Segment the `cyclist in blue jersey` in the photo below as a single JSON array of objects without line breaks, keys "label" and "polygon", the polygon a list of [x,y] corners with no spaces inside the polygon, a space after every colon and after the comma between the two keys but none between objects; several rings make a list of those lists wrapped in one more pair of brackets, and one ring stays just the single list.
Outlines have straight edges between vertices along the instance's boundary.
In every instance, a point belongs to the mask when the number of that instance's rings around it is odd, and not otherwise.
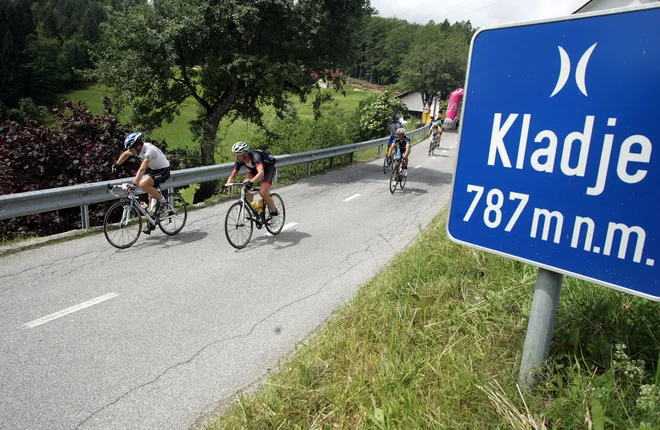
[{"label": "cyclist in blue jersey", "polygon": [[405,134],[405,129],[402,127],[396,130],[396,135],[395,139],[389,149],[387,157],[390,164],[392,159],[392,154],[396,149],[397,154],[401,156],[403,161],[403,175],[407,177],[407,167],[409,155],[411,151],[411,145],[410,140]]}]

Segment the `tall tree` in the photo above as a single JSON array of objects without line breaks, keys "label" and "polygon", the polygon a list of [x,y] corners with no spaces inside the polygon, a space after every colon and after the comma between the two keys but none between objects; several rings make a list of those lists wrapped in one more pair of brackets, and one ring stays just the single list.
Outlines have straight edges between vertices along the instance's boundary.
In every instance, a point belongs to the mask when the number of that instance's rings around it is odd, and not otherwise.
[{"label": "tall tree", "polygon": [[[341,87],[341,78],[331,76],[334,69],[348,70],[353,63],[354,44],[353,31],[369,11],[369,0],[254,0],[247,2],[240,0],[154,0],[152,4],[140,5],[130,10],[112,13],[103,30],[104,47],[97,58],[96,76],[99,81],[115,88],[118,103],[133,103],[134,122],[148,130],[173,119],[186,99],[193,98],[199,106],[198,118],[190,123],[193,135],[200,142],[203,161],[206,165],[214,164],[218,127],[223,118],[243,118],[262,125],[261,106],[272,105],[280,114],[289,103],[288,94],[295,94],[303,100],[318,86],[317,77],[333,80]],[[215,184],[201,184],[195,196],[196,201],[204,200],[214,192]]]},{"label": "tall tree", "polygon": [[443,97],[456,88],[464,84],[467,63],[468,45],[463,34],[458,32],[450,31],[446,36],[431,38],[423,43],[416,43],[412,46],[401,67],[401,76],[398,84],[401,89],[406,90],[420,92],[424,104],[431,103],[434,97],[440,93]]},{"label": "tall tree", "polygon": [[2,45],[0,47],[0,101],[10,106],[16,106],[21,96],[21,71],[19,58],[19,54],[16,49],[12,32],[8,29],[4,36]]}]

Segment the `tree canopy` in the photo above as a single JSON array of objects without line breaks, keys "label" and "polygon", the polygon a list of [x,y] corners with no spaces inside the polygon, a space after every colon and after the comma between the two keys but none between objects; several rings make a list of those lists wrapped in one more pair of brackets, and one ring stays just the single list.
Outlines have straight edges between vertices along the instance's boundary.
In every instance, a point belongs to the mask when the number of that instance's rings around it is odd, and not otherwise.
[{"label": "tree canopy", "polygon": [[[200,140],[203,164],[213,164],[219,123],[224,118],[242,118],[262,125],[261,106],[272,105],[279,114],[289,105],[289,94],[295,94],[303,101],[318,85],[318,79],[334,80],[339,87],[342,81],[331,72],[349,67],[355,62],[356,42],[353,31],[370,11],[368,0],[255,0],[248,2],[237,0],[154,0],[153,3],[111,13],[102,31],[103,47],[96,57],[96,79],[116,90],[116,102],[133,104],[135,123],[148,130],[174,118],[188,98],[194,99],[199,107],[198,118],[191,123],[193,135]],[[201,186],[195,199],[204,200],[214,191],[211,187]]]}]

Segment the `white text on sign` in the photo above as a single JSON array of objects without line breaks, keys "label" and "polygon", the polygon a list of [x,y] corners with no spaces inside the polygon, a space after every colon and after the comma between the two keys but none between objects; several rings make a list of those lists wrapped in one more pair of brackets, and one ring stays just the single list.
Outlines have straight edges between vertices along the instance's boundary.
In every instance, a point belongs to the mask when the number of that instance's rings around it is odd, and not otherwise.
[{"label": "white text on sign", "polygon": [[[575,216],[572,225],[572,235],[568,236],[571,247],[577,249],[583,239],[583,250],[588,252],[601,253],[606,256],[610,256],[617,239],[620,243],[616,258],[625,259],[629,255],[628,251],[631,234],[635,234],[634,250],[632,254],[632,260],[637,263],[644,263],[649,266],[654,266],[654,259],[650,258],[642,259],[646,237],[646,231],[641,226],[629,226],[622,223],[608,222],[607,227],[600,226],[597,228],[593,219],[586,216]],[[533,208],[533,212],[530,233],[531,238],[539,238],[545,241],[551,240],[556,244],[560,244],[566,221],[570,222],[571,218],[556,210],[549,210],[545,208]],[[492,229],[499,228],[503,220],[503,207],[506,201],[504,193],[495,187],[486,193],[485,200],[486,206],[483,212],[483,221],[486,226]],[[510,192],[508,200],[516,204],[516,208],[503,229],[507,232],[511,232],[523,213],[530,199],[530,195],[517,192]],[[469,184],[466,189],[470,193],[474,193],[473,199],[463,219],[464,222],[469,222],[475,212],[480,205],[485,190],[483,186]],[[602,243],[602,247],[593,245],[594,238]],[[550,234],[554,227],[554,234]]]},{"label": "white text on sign", "polygon": [[[591,157],[590,149],[594,124],[596,120],[596,116],[586,116],[583,130],[571,132],[564,138],[561,150],[560,171],[567,176],[585,177],[587,165],[590,160],[600,158],[598,171],[594,185],[586,188],[586,195],[598,196],[604,191],[615,137],[614,133],[606,133],[603,138],[603,145],[600,156]],[[652,143],[646,136],[636,134],[628,137],[621,144],[618,156],[616,172],[621,181],[630,184],[638,183],[646,177],[648,171],[629,163],[650,163]],[[530,149],[529,163],[535,171],[553,173],[558,152],[559,139],[555,132],[548,130],[541,130],[532,140],[539,145]],[[502,125],[502,113],[495,113],[492,128],[488,158],[488,165],[494,166],[498,157],[503,166],[507,168],[513,168],[505,142],[508,132],[519,116],[517,113],[509,114]],[[528,145],[528,139],[532,118],[532,114],[523,114],[521,132],[519,137],[515,168],[524,169]],[[571,156],[576,147],[578,152],[578,160],[575,166],[570,165]],[[617,118],[607,118],[607,127],[615,127]]]}]

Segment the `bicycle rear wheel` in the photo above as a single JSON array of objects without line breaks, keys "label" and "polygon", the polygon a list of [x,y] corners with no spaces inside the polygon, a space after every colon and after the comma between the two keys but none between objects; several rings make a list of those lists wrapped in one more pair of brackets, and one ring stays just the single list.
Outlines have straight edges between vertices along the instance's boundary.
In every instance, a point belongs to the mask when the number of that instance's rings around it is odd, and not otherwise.
[{"label": "bicycle rear wheel", "polygon": [[389,188],[391,193],[394,194],[397,185],[398,179],[397,177],[398,167],[394,169],[393,169],[390,177],[389,184]]},{"label": "bicycle rear wheel", "polygon": [[227,239],[232,246],[237,249],[243,249],[249,242],[253,232],[253,221],[249,213],[247,208],[243,208],[243,203],[239,201],[233,204],[228,210],[225,221],[225,231]]},{"label": "bicycle rear wheel", "polygon": [[164,193],[163,196],[168,201],[166,211],[161,214],[159,220],[159,227],[166,235],[175,235],[181,231],[186,224],[187,216],[187,205],[182,196],[178,193],[172,193],[168,194]]},{"label": "bicycle rear wheel", "polygon": [[[278,216],[269,223],[266,223],[266,228],[269,233],[276,235],[280,233],[284,225],[285,221],[285,207],[282,198],[278,194],[274,193],[269,196],[272,198],[276,208],[278,212]],[[273,220],[275,221],[273,224]]]},{"label": "bicycle rear wheel", "polygon": [[138,239],[141,233],[142,227],[142,216],[138,209],[129,201],[121,201],[112,205],[105,215],[103,225],[104,234],[108,242],[113,246],[120,249],[125,249],[133,245]]}]

